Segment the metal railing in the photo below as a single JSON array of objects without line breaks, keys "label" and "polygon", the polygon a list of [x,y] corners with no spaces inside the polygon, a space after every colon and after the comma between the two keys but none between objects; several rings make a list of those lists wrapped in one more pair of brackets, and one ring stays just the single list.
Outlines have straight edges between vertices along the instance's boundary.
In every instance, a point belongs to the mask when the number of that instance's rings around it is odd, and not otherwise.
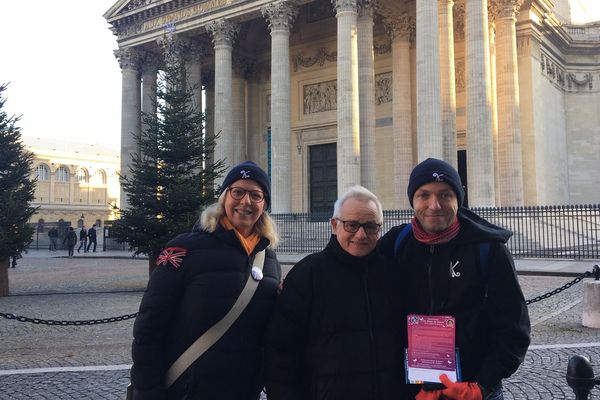
[{"label": "metal railing", "polygon": [[[593,205],[577,205],[487,208],[472,208],[474,212],[492,223],[512,231],[513,235],[508,242],[508,247],[514,257],[573,259],[600,259],[600,204]],[[277,224],[282,239],[277,251],[295,253],[308,253],[321,250],[326,244],[331,234],[328,214],[291,213],[272,215]],[[412,210],[386,210],[384,214],[383,233],[387,232],[391,227],[410,221],[413,215]]]}]

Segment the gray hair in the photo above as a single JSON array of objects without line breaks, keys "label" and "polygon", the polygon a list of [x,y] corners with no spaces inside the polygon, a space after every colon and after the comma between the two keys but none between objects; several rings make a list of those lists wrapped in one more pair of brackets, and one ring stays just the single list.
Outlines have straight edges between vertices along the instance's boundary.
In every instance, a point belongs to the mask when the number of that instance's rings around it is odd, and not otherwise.
[{"label": "gray hair", "polygon": [[[200,227],[207,232],[214,232],[217,228],[219,224],[219,220],[226,214],[224,209],[225,197],[228,190],[224,190],[219,197],[217,202],[207,207],[201,214],[199,221]],[[254,226],[254,232],[270,241],[269,247],[273,249],[276,248],[279,242],[279,235],[275,223],[266,210],[265,209]]]},{"label": "gray hair", "polygon": [[339,218],[341,214],[341,210],[342,206],[346,200],[351,199],[355,199],[367,202],[367,201],[371,201],[376,205],[377,219],[378,217],[377,223],[383,223],[383,214],[382,205],[376,195],[366,188],[360,185],[355,185],[346,190],[336,201],[334,205],[334,209],[332,218]]}]

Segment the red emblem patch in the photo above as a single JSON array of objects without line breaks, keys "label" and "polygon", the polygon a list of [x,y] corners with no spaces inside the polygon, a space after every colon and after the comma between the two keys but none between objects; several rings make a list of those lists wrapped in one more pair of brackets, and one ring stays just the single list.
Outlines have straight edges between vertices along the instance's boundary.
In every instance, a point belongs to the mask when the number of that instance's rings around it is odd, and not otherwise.
[{"label": "red emblem patch", "polygon": [[183,248],[175,247],[170,247],[163,250],[157,259],[156,263],[157,267],[170,263],[174,268],[178,269],[181,265],[183,258],[187,253],[187,249]]}]

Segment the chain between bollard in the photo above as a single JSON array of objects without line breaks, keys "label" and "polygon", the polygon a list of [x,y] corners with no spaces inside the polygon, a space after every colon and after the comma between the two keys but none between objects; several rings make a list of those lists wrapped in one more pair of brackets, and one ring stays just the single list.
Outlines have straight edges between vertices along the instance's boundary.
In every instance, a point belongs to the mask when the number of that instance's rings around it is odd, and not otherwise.
[{"label": "chain between bollard", "polygon": [[118,322],[134,318],[139,314],[137,313],[129,314],[113,317],[101,319],[67,321],[69,320],[47,320],[36,318],[31,318],[22,316],[18,316],[10,313],[0,313],[0,317],[21,322],[54,326],[85,326],[102,324],[109,323]]},{"label": "chain between bollard", "polygon": [[[0,312],[0,317],[11,320],[15,320],[20,322],[24,322],[54,326],[85,326],[109,323],[118,322],[130,319],[137,317],[138,313],[128,314],[122,315],[117,317],[113,317],[101,319],[87,320],[78,320],[72,321],[64,320],[60,321],[54,320],[48,320],[19,316],[9,313],[4,313]],[[548,298],[565,290],[578,283],[585,278],[594,276],[597,281],[600,274],[600,267],[596,264],[593,269],[593,272],[587,271],[573,280],[560,287],[542,295],[536,297],[532,299],[526,300],[526,305],[532,304]]]},{"label": "chain between bollard", "polygon": [[546,299],[563,291],[578,283],[585,278],[593,276],[597,271],[598,267],[597,264],[594,268],[594,272],[587,271],[581,275],[577,277],[571,281],[560,287],[544,294],[528,300],[526,300],[526,305],[528,305]]}]

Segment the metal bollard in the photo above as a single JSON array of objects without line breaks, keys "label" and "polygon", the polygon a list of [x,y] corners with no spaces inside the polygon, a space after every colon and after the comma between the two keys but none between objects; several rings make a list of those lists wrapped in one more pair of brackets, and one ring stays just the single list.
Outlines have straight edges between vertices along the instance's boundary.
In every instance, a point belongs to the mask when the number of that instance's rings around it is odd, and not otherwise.
[{"label": "metal bollard", "polygon": [[576,396],[576,400],[589,400],[591,391],[595,385],[600,385],[600,376],[594,378],[594,372],[592,367],[588,358],[578,355],[570,357],[568,364],[566,378],[568,384],[572,389]]}]

